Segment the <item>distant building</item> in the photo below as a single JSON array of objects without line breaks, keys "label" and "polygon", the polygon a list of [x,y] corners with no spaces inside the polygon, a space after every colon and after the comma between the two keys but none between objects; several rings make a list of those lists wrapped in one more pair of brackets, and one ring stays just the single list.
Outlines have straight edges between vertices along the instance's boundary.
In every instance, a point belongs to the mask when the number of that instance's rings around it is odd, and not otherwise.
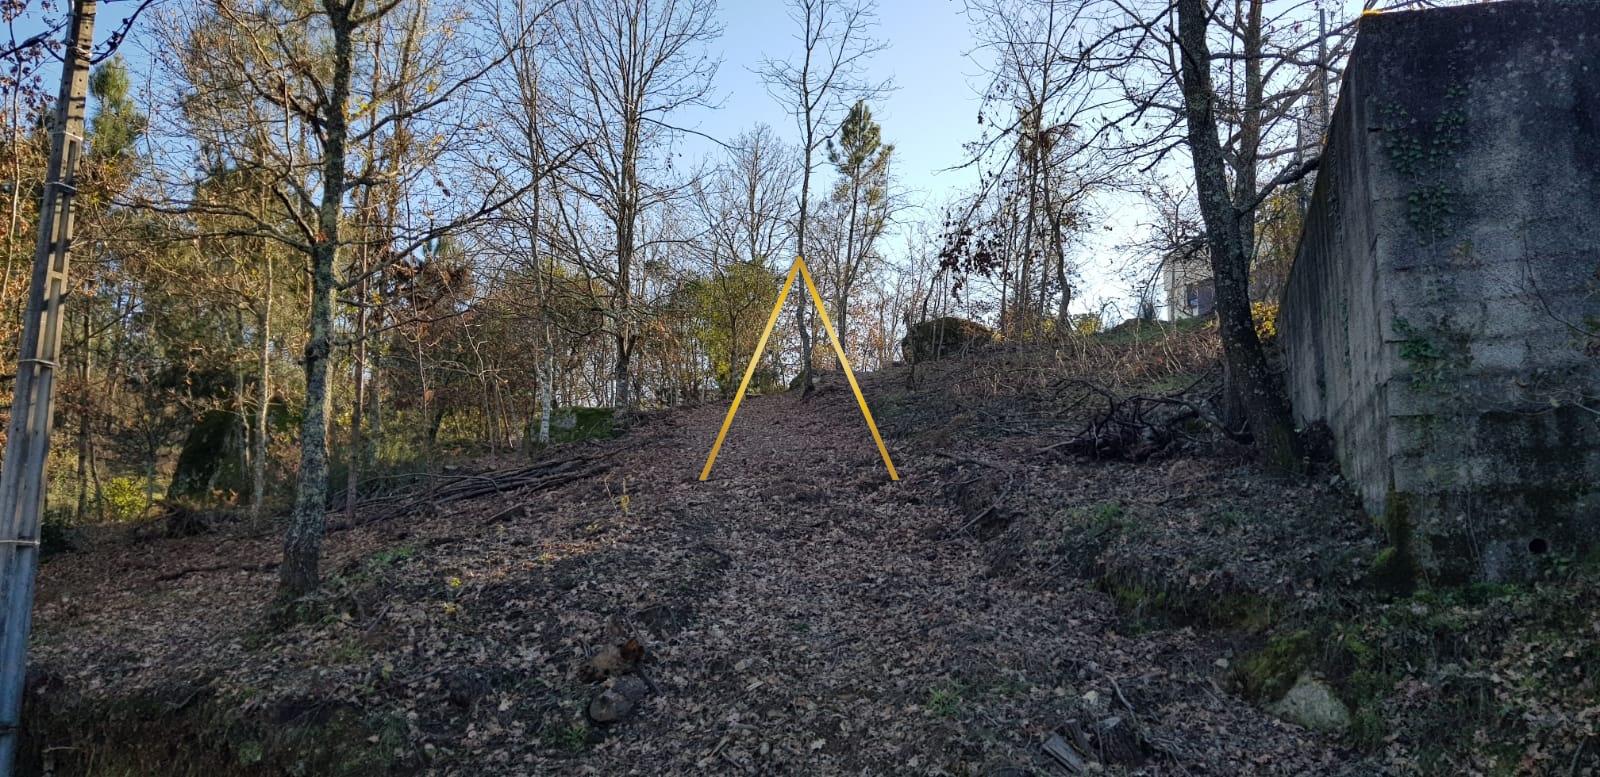
[{"label": "distant building", "polygon": [[1215,308],[1215,290],[1209,258],[1205,251],[1197,248],[1175,249],[1163,262],[1162,275],[1166,298],[1166,312],[1168,321],[1211,315]]}]

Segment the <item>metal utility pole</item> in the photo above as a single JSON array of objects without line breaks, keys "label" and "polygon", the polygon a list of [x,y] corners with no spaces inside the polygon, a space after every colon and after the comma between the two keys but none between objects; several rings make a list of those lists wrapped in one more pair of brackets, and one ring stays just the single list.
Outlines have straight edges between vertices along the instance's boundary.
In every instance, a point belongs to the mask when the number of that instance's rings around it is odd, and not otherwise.
[{"label": "metal utility pole", "polygon": [[52,130],[52,144],[39,214],[38,241],[22,337],[4,461],[0,469],[0,777],[14,774],[25,679],[26,653],[39,551],[39,528],[45,500],[45,470],[53,416],[54,388],[64,323],[63,302],[67,289],[78,163],[82,151],[96,0],[74,0],[64,55],[60,90]]}]

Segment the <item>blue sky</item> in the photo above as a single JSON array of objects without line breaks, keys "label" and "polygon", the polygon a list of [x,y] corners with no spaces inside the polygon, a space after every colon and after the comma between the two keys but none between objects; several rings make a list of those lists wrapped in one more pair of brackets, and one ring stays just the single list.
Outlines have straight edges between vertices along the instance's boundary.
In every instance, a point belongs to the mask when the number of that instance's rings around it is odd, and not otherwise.
[{"label": "blue sky", "polygon": [[[976,134],[978,68],[966,55],[972,43],[959,0],[881,0],[878,17],[880,25],[876,36],[890,45],[870,63],[868,78],[892,79],[897,89],[872,106],[886,141],[895,144],[895,173],[912,202],[943,193],[972,179],[966,172],[940,172],[963,161],[961,144]],[[716,88],[722,97],[721,108],[694,116],[699,129],[715,137],[730,138],[758,123],[766,123],[792,142],[797,136],[793,120],[769,94],[755,70],[764,58],[788,59],[799,50],[794,30],[783,0],[724,1],[721,7],[725,34],[713,47],[724,57]]]},{"label": "blue sky", "polygon": [[[973,55],[973,39],[961,0],[879,0],[877,37],[888,46],[871,61],[867,74],[874,79],[892,79],[896,89],[871,105],[886,142],[895,144],[893,174],[906,206],[898,215],[902,229],[925,219],[937,223],[942,206],[976,180],[974,169],[952,169],[967,160],[962,145],[978,136],[979,91],[987,79]],[[689,126],[718,138],[732,138],[757,123],[767,123],[791,143],[798,137],[792,117],[770,96],[755,70],[764,58],[787,59],[799,48],[784,0],[723,0],[720,8],[725,34],[712,48],[724,57],[716,86],[722,99],[717,109],[698,111],[687,117]],[[1088,235],[1076,253],[1081,285],[1075,292],[1074,310],[1098,310],[1102,300],[1115,300],[1125,316],[1135,307],[1120,276],[1124,261],[1116,247],[1134,238],[1142,215],[1133,202],[1107,202],[1104,226]],[[880,247],[892,257],[905,250],[902,235],[890,233]],[[690,156],[712,151],[712,143],[689,138],[682,148]],[[831,173],[825,164],[818,167],[825,180]]]}]

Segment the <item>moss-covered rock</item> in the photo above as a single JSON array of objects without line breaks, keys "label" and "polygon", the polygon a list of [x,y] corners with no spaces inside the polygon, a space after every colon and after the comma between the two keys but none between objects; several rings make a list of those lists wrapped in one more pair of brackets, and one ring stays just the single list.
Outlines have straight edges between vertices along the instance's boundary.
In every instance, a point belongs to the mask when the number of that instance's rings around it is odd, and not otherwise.
[{"label": "moss-covered rock", "polygon": [[1417,572],[1414,560],[1399,549],[1391,546],[1383,549],[1374,557],[1369,567],[1367,577],[1369,583],[1378,590],[1397,595],[1406,595],[1412,592],[1415,587]]},{"label": "moss-covered rock", "polygon": [[1376,555],[1369,566],[1367,577],[1368,583],[1378,590],[1397,595],[1408,595],[1414,591],[1421,572],[1421,567],[1414,549],[1414,531],[1411,519],[1410,502],[1406,495],[1391,492],[1386,503],[1385,513],[1379,521],[1390,545]]},{"label": "moss-covered rock", "polygon": [[1331,687],[1309,673],[1302,673],[1282,698],[1268,707],[1269,711],[1282,719],[1313,730],[1331,733],[1341,733],[1351,726],[1351,713],[1345,704],[1336,696]]},{"label": "moss-covered rock", "polygon": [[170,497],[198,500],[206,500],[219,493],[248,494],[250,486],[245,454],[248,437],[243,418],[237,413],[221,409],[211,409],[197,417],[181,449],[168,493]]},{"label": "moss-covered rock", "polygon": [[607,439],[614,436],[615,428],[614,422],[615,412],[612,408],[578,407],[559,408],[552,414],[550,439],[554,443],[571,442],[594,439]]},{"label": "moss-covered rock", "polygon": [[1315,652],[1315,641],[1311,632],[1306,629],[1274,636],[1263,649],[1242,662],[1236,674],[1236,681],[1245,696],[1257,700],[1271,702],[1283,698],[1312,663]]},{"label": "moss-covered rock", "polygon": [[901,343],[902,351],[908,359],[915,361],[931,360],[965,352],[992,343],[995,339],[994,332],[981,324],[962,318],[946,316],[913,324]]}]

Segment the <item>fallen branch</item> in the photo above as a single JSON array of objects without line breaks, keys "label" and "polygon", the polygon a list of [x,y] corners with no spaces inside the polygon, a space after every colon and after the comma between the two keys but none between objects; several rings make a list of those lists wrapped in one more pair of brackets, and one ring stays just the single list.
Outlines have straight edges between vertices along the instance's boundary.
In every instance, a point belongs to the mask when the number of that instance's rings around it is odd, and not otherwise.
[{"label": "fallen branch", "polygon": [[[353,529],[413,513],[422,503],[434,508],[443,505],[482,497],[543,490],[600,474],[608,470],[611,465],[603,462],[623,449],[619,449],[601,455],[545,462],[502,472],[481,473],[456,480],[452,486],[434,490],[430,502],[417,502],[419,494],[405,494],[357,503],[367,516],[353,521],[331,525],[327,531],[331,533]],[[412,505],[391,511],[378,512],[370,509],[380,505],[409,500]],[[519,503],[491,516],[487,522],[493,522],[524,506]]]},{"label": "fallen branch", "polygon": [[1077,389],[1079,393],[1067,406],[1073,410],[1092,407],[1082,427],[1067,439],[1039,448],[1035,453],[1041,455],[1062,452],[1098,460],[1144,461],[1169,452],[1173,447],[1197,439],[1182,428],[1187,423],[1197,419],[1229,439],[1241,440],[1240,433],[1229,429],[1209,408],[1211,396],[1194,397],[1198,387],[1208,379],[1209,375],[1197,379],[1188,386],[1172,393],[1157,396],[1139,395],[1120,396],[1109,388],[1081,378],[1062,378],[1051,386],[1062,391]]}]

